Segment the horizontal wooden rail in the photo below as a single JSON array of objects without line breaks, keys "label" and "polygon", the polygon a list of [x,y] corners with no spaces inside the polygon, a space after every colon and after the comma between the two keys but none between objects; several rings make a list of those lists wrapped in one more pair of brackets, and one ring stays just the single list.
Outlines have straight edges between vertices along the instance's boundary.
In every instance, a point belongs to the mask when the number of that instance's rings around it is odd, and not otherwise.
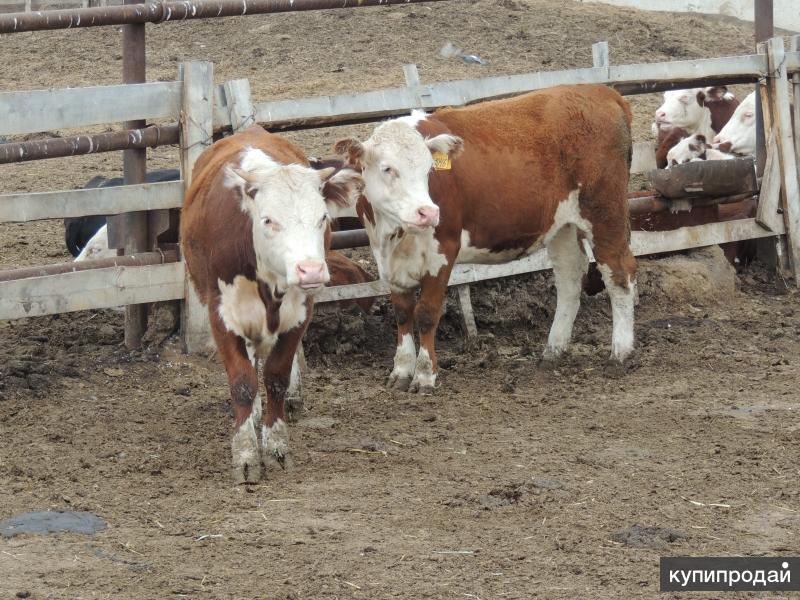
[{"label": "horizontal wooden rail", "polygon": [[45,30],[160,22],[286,12],[388,5],[438,1],[442,0],[186,0],[182,1],[161,1],[144,4],[133,4],[118,6],[13,13],[0,16],[0,34]]},{"label": "horizontal wooden rail", "polygon": [[0,282],[0,320],[6,320],[91,309],[107,308],[131,304],[140,304],[184,298],[185,265],[179,262],[166,264],[135,267],[121,267],[98,269],[10,281]]},{"label": "horizontal wooden rail", "polygon": [[166,250],[162,252],[145,252],[133,255],[118,256],[111,258],[70,262],[9,270],[0,272],[0,282],[9,281],[67,273],[122,266],[143,266],[178,262],[178,250]]},{"label": "horizontal wooden rail", "polygon": [[150,126],[140,129],[135,129],[90,135],[83,135],[22,142],[0,144],[0,164],[37,160],[141,148],[151,148],[166,145],[179,144],[179,125],[167,125],[165,126]]},{"label": "horizontal wooden rail", "polygon": [[136,84],[74,88],[51,90],[0,92],[0,135],[22,134],[144,119],[176,119],[180,116],[181,82],[174,81]]},{"label": "horizontal wooden rail", "polygon": [[[755,219],[744,219],[682,228],[670,231],[658,232],[635,231],[631,233],[631,248],[634,254],[638,256],[670,252],[730,242],[774,236],[785,233],[784,229],[772,232],[766,230],[755,222]],[[454,266],[448,286],[454,286],[481,281],[500,278],[548,269],[552,267],[546,249],[543,248],[530,256],[504,264],[494,265],[472,264],[458,264]],[[388,284],[382,280],[366,283],[324,288],[315,298],[318,303],[385,295],[389,293]]]},{"label": "horizontal wooden rail", "polygon": [[46,219],[76,217],[90,215],[109,215],[140,211],[179,208],[182,204],[184,192],[182,180],[169,182],[64,191],[14,194],[0,196],[0,222],[23,222]]},{"label": "horizontal wooden rail", "polygon": [[[767,73],[767,57],[755,54],[732,57],[601,67],[490,77],[472,80],[459,80],[423,85],[399,87],[361,93],[263,102],[255,105],[255,120],[268,128],[275,129],[306,127],[379,119],[405,113],[414,108],[431,109],[446,106],[457,106],[565,84],[595,83],[612,85],[625,94],[649,93],[667,89],[705,84],[710,80],[732,83],[753,82]],[[215,102],[214,128],[230,127],[230,117],[221,102]],[[215,93],[218,99],[222,92]]]}]

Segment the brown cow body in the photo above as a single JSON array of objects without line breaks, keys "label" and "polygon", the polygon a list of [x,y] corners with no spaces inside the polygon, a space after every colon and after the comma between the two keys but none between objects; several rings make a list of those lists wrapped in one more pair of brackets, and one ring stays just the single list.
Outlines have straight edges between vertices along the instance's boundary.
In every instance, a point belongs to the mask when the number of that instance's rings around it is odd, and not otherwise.
[{"label": "brown cow body", "polygon": [[[318,171],[310,169],[303,153],[289,142],[254,126],[243,132],[216,142],[198,158],[184,204],[181,222],[182,247],[189,273],[202,302],[207,306],[213,336],[229,379],[235,426],[232,442],[233,478],[238,482],[254,482],[260,478],[261,463],[286,465],[289,457],[288,432],[285,422],[285,401],[293,386],[298,385],[295,353],[312,315],[313,297],[309,294],[329,279],[324,261],[325,246],[330,236],[326,203],[342,203],[355,198],[353,185],[361,179],[349,169],[332,176],[333,169]],[[263,361],[267,403],[262,416],[257,373],[258,360]],[[261,453],[255,431],[261,425]]]},{"label": "brown cow body", "polygon": [[[633,348],[633,284],[635,261],[628,248],[629,232],[626,192],[631,147],[629,106],[617,93],[603,86],[562,86],[513,98],[454,109],[443,109],[426,116],[419,113],[382,124],[364,144],[352,139],[337,143],[338,152],[348,152],[350,162],[363,170],[365,189],[359,206],[382,277],[390,284],[398,326],[397,349],[390,385],[428,392],[434,387],[437,369],[434,339],[452,267],[457,262],[499,263],[513,260],[546,245],[553,263],[559,302],[544,357],[556,358],[568,345],[579,304],[581,281],[589,262],[581,242],[589,242],[610,289],[614,316],[612,355],[622,361]],[[414,360],[413,326],[416,322],[420,337],[419,356]],[[428,174],[432,162],[431,151],[440,164]],[[415,288],[421,288],[419,300],[415,300]]]}]

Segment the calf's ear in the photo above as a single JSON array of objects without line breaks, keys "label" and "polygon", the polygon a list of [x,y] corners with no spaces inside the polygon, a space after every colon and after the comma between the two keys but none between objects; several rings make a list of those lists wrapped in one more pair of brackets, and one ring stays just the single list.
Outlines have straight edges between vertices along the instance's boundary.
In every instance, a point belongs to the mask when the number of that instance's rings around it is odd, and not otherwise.
[{"label": "calf's ear", "polygon": [[349,165],[359,168],[361,167],[361,159],[363,158],[365,151],[363,144],[359,140],[352,138],[338,140],[334,145],[334,152],[340,155],[347,155],[347,161]]},{"label": "calf's ear", "polygon": [[463,150],[463,141],[460,137],[449,134],[441,134],[432,138],[426,139],[426,144],[431,152],[442,152],[453,158],[457,157]]},{"label": "calf's ear", "polygon": [[[361,174],[353,169],[344,168],[332,173],[325,173],[329,168],[319,172],[322,182],[322,193],[332,217],[343,216],[342,209],[350,209],[355,206],[363,190],[364,184]],[[336,170],[331,168],[331,172]],[[349,214],[347,210],[343,211]]]}]

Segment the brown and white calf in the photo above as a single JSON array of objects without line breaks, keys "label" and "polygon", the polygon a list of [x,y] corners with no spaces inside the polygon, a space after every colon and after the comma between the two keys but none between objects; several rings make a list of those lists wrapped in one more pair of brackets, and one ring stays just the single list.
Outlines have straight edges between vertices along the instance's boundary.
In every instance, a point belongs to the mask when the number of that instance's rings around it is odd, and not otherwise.
[{"label": "brown and white calf", "polygon": [[689,162],[712,160],[724,160],[735,159],[734,155],[714,148],[711,144],[709,144],[704,136],[700,134],[694,134],[683,139],[668,151],[667,156],[667,168]]},{"label": "brown and white calf", "polygon": [[[191,279],[203,303],[207,305],[213,335],[228,377],[234,416],[234,431],[231,442],[233,475],[236,482],[254,482],[260,478],[261,463],[286,465],[289,458],[289,438],[285,418],[285,400],[292,385],[297,385],[298,367],[294,354],[311,318],[314,293],[330,279],[325,257],[331,211],[340,206],[355,202],[362,179],[354,170],[310,169],[303,153],[289,142],[258,127],[253,127],[215,143],[199,157],[183,206],[181,222],[181,245]],[[256,368],[262,360],[267,402],[263,416]],[[261,453],[256,432],[261,427]]]},{"label": "brown and white calf", "polygon": [[655,111],[655,120],[652,126],[653,135],[657,137],[656,146],[657,166],[662,169],[669,164],[666,158],[668,151],[685,137],[695,134],[703,135],[707,140],[711,140],[728,122],[739,104],[738,100],[723,86],[665,91],[663,104]]},{"label": "brown and white calf", "polygon": [[[431,392],[437,378],[435,336],[452,268],[456,262],[503,263],[547,247],[553,264],[557,293],[557,307],[544,355],[552,359],[567,349],[579,304],[582,282],[588,263],[583,241],[591,246],[610,293],[613,310],[612,356],[621,361],[632,351],[635,260],[629,249],[629,229],[626,191],[631,150],[631,112],[625,99],[605,86],[562,86],[513,98],[452,109],[441,109],[429,115],[419,112],[380,124],[366,141],[340,140],[335,151],[348,156],[348,163],[362,172],[365,188],[358,205],[382,279],[389,283],[398,326],[397,347],[389,383],[394,388]],[[417,357],[413,333],[415,322],[421,338]],[[421,288],[419,300],[415,299],[415,289]]]}]

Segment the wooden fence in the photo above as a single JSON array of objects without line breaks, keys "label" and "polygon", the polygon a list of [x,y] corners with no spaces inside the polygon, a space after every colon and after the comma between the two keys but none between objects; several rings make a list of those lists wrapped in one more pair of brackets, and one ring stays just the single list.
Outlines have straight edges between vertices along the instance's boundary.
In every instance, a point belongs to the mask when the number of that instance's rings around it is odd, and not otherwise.
[{"label": "wooden fence", "polygon": [[[229,128],[237,130],[256,121],[273,130],[370,121],[405,113],[414,108],[430,109],[502,97],[561,84],[597,83],[615,86],[625,95],[712,83],[762,82],[766,130],[769,134],[767,165],[760,195],[757,217],[661,232],[633,232],[631,242],[635,255],[653,254],[740,240],[771,237],[786,244],[796,282],[800,282],[800,195],[798,180],[799,136],[791,131],[790,85],[800,100],[800,35],[793,39],[791,52],[785,52],[782,38],[773,38],[754,55],[664,63],[610,66],[607,43],[594,45],[594,67],[422,85],[413,65],[406,67],[406,86],[357,94],[252,103],[247,80],[236,80],[214,87],[212,64],[203,62],[184,63],[176,81],[47,91],[0,93],[0,136],[142,119],[176,119],[180,121],[182,181],[63,192],[9,194],[0,196],[0,222],[16,222],[94,214],[110,214],[180,207],[195,159],[211,141],[214,130]],[[120,266],[0,282],[0,320],[183,298],[182,337],[188,351],[203,348],[208,340],[206,310],[197,302],[181,262],[142,266]],[[468,310],[469,283],[546,269],[551,266],[545,251],[502,265],[456,265],[449,284],[458,286],[463,305]],[[329,288],[320,292],[319,303],[387,294],[389,288],[381,281]],[[800,102],[795,102],[795,121],[800,124]]]}]

